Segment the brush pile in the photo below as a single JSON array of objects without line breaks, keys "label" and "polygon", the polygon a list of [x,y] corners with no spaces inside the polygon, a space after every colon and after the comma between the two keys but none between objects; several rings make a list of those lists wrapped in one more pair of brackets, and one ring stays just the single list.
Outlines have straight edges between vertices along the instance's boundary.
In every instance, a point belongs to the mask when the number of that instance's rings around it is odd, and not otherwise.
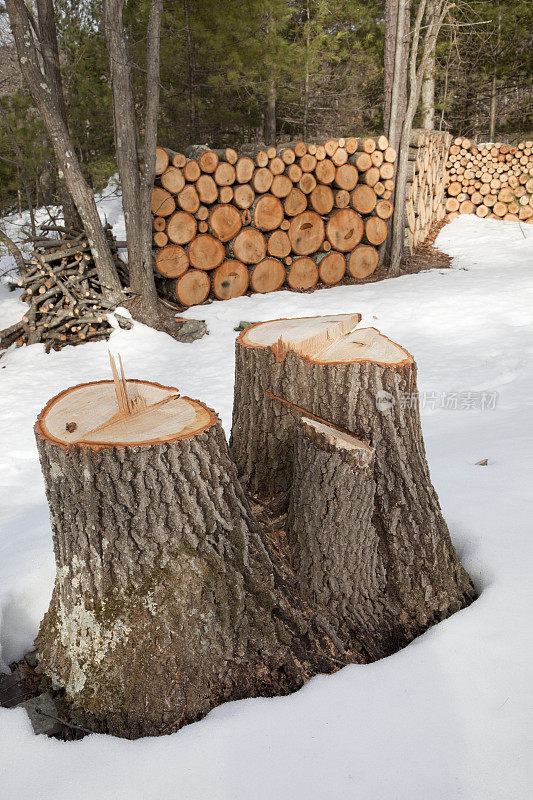
[{"label": "brush pile", "polygon": [[[18,286],[22,288],[21,300],[29,305],[21,321],[0,333],[0,348],[4,348],[16,342],[18,346],[40,342],[44,343],[47,351],[85,342],[107,338],[113,329],[106,316],[115,309],[115,305],[106,300],[102,294],[95,266],[85,234],[81,232],[55,225],[42,226],[40,237],[31,240],[33,247],[30,257],[24,261],[25,270],[18,280]],[[108,225],[106,232],[121,281],[125,287],[129,280],[127,265],[118,258],[118,246]],[[127,328],[131,327],[131,321],[115,313],[118,324]]]}]

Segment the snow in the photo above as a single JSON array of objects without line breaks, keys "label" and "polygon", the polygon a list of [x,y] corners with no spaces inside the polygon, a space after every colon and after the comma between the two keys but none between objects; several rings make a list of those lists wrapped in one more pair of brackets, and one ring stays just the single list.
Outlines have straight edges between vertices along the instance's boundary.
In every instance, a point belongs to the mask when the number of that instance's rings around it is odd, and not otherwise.
[{"label": "snow", "polygon": [[[419,367],[423,428],[431,471],[457,549],[481,596],[472,606],[435,627],[398,654],[368,666],[348,666],[332,676],[318,676],[290,698],[240,700],[217,708],[204,719],[170,736],[131,742],[94,734],[71,744],[34,736],[24,711],[0,709],[0,795],[10,797],[32,792],[36,798],[101,798],[207,800],[323,800],[349,798],[389,800],[516,800],[530,795],[533,783],[531,714],[533,704],[531,611],[533,607],[531,501],[533,454],[533,226],[461,216],[443,229],[436,245],[453,256],[453,267],[362,286],[336,287],[307,294],[285,292],[241,298],[190,309],[185,316],[206,319],[211,335],[191,344],[182,344],[141,325],[113,332],[108,347],[122,355],[128,376],[157,380],[216,408],[227,432],[231,423],[235,326],[239,321],[322,314],[362,312],[362,324],[372,325],[414,354]],[[49,398],[68,385],[109,376],[106,343],[100,342],[45,355],[41,345],[10,350],[0,360],[0,656],[6,664],[30,649],[53,585],[53,558],[46,500],[32,432],[35,416]],[[21,304],[0,285],[0,325],[20,316]],[[117,198],[107,203],[113,220],[121,219]],[[475,466],[486,457],[489,466]]]}]

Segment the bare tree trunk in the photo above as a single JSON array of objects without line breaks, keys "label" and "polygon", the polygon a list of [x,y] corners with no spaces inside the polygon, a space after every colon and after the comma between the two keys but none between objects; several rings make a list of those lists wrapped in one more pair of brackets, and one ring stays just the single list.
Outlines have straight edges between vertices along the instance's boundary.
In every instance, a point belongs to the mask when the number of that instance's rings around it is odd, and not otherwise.
[{"label": "bare tree trunk", "polygon": [[[394,275],[399,273],[404,247],[404,230],[405,198],[408,169],[409,144],[411,136],[413,120],[419,103],[423,78],[431,53],[435,47],[438,35],[450,6],[445,0],[420,0],[417,11],[410,50],[409,67],[410,78],[409,99],[401,135],[395,193],[395,212],[393,220],[389,274]],[[420,61],[417,66],[417,60],[422,22],[427,7],[428,22],[422,44],[422,53]]]},{"label": "bare tree trunk", "polygon": [[400,138],[402,124],[407,104],[407,85],[409,42],[409,36],[410,4],[409,0],[388,0],[386,7],[385,63],[385,88],[384,125],[391,146],[397,149]]},{"label": "bare tree trunk", "polygon": [[265,117],[265,143],[272,146],[276,146],[276,85],[274,79],[270,79],[268,89]]},{"label": "bare tree trunk", "polygon": [[422,127],[427,130],[433,130],[435,125],[435,51],[433,50],[429,56],[423,80],[421,93],[422,111]]},{"label": "bare tree trunk", "polygon": [[121,286],[109,246],[98,212],[93,194],[84,177],[72,143],[68,129],[59,109],[59,103],[54,88],[41,68],[30,15],[23,0],[6,0],[6,5],[15,42],[21,71],[42,120],[46,128],[57,159],[59,178],[64,180],[79,212],[91,248],[102,289],[107,298],[118,303],[122,296]]},{"label": "bare tree trunk", "polygon": [[308,128],[309,95],[310,74],[309,76],[310,42],[310,4],[309,0],[306,0],[306,43],[305,66],[304,93],[303,119],[302,126],[303,139],[307,140]]},{"label": "bare tree trunk", "polygon": [[[59,53],[53,3],[53,0],[37,0],[36,4],[39,33],[39,40],[41,44],[41,53],[45,75],[57,101],[57,106],[65,127],[68,129],[68,119],[60,68]],[[64,181],[60,179],[59,183],[61,204],[63,208],[63,215],[65,226],[78,229],[82,227],[82,222],[74,201],[67,188]]]},{"label": "bare tree trunk", "polygon": [[494,72],[492,77],[490,110],[489,133],[489,141],[494,143],[496,132],[497,104],[497,79],[496,72]]},{"label": "bare tree trunk", "polygon": [[159,318],[158,301],[152,266],[150,197],[155,173],[155,153],[157,133],[157,116],[159,104],[159,42],[163,1],[151,0],[147,33],[147,54],[144,151],[142,175],[139,170],[139,152],[137,144],[137,127],[130,61],[127,49],[123,18],[124,0],[106,0],[103,5],[105,34],[110,64],[114,119],[116,156],[121,182],[128,248],[128,257],[131,287],[140,300],[135,315],[148,324],[155,324]]}]

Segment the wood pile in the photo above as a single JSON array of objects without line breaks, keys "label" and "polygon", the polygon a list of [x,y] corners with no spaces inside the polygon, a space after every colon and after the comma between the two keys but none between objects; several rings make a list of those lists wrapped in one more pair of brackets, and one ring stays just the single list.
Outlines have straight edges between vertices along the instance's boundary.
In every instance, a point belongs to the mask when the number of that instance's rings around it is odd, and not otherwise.
[{"label": "wood pile", "polygon": [[474,214],[478,217],[533,222],[533,141],[524,141],[514,146],[500,143],[475,145],[468,138],[457,137],[451,145],[446,167],[448,172],[445,205],[448,219],[452,219],[461,214]]},{"label": "wood pile", "polygon": [[376,138],[328,140],[324,145],[299,142],[277,148],[248,149],[246,155],[239,155],[234,149],[214,150],[196,144],[180,154],[158,146],[156,160],[156,179],[152,199],[156,275],[161,295],[186,307],[203,302],[210,296],[221,300],[241,296],[247,291],[265,293],[285,286],[295,290],[311,289],[318,284],[335,285],[346,276],[360,280],[373,273],[379,262],[379,249],[387,236],[388,222],[391,217],[396,153],[384,135]]},{"label": "wood pile", "polygon": [[406,195],[406,225],[407,243],[411,252],[426,239],[433,225],[445,217],[444,207],[446,176],[446,167],[448,152],[452,139],[451,135],[445,132],[420,130],[413,131],[409,153],[410,171],[408,179]]},{"label": "wood pile", "polygon": [[[87,239],[83,232],[70,230],[56,225],[42,226],[40,238],[32,240],[33,250],[29,258],[25,260],[25,273],[18,279],[18,285],[23,290],[20,299],[28,305],[28,309],[20,322],[3,331],[0,340],[0,347],[7,347],[15,342],[19,345],[43,342],[47,351],[108,337],[112,328],[106,316],[116,307],[104,299]],[[128,280],[127,266],[117,257],[118,244],[108,228],[107,234],[122,282],[126,284]],[[131,323],[124,317],[116,315],[121,327],[130,327]]]}]

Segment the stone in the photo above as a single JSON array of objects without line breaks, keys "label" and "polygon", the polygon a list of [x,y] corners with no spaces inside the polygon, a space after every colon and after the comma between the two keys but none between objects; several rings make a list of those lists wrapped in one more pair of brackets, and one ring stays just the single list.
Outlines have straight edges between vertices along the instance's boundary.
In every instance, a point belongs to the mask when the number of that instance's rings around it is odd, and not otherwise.
[{"label": "stone", "polygon": [[39,735],[42,734],[52,736],[60,732],[62,728],[61,723],[57,720],[58,712],[55,702],[51,694],[47,692],[21,703],[19,707],[25,708],[30,719],[35,734]]},{"label": "stone", "polygon": [[24,658],[27,665],[34,669],[38,666],[38,657],[37,650],[33,650],[29,652],[24,656]]},{"label": "stone", "polygon": [[245,330],[255,324],[257,323],[253,322],[241,320],[238,325],[238,326],[233,329],[236,331],[241,331]]},{"label": "stone", "polygon": [[207,326],[204,320],[186,319],[183,323],[178,331],[173,337],[178,341],[188,343],[201,338],[207,333]]}]

